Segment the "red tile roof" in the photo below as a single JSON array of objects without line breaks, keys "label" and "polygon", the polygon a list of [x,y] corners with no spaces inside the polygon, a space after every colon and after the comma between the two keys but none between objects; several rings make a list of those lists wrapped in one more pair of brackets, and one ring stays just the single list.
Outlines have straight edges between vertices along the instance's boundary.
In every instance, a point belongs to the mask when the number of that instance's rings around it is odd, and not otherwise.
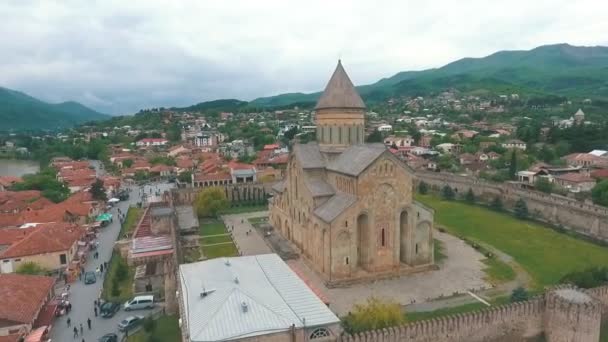
[{"label": "red tile roof", "polygon": [[15,183],[22,182],[22,178],[18,177],[8,176],[0,176],[0,185],[7,187],[11,186]]},{"label": "red tile roof", "polygon": [[608,169],[599,169],[601,170],[596,170],[590,173],[593,178],[608,179]]},{"label": "red tile roof", "polygon": [[231,169],[236,170],[248,170],[255,169],[254,165],[250,164],[240,163],[236,161],[231,161],[228,163],[228,167]]},{"label": "red tile roof", "polygon": [[37,228],[23,228],[25,229],[17,228],[5,228],[0,230],[0,245],[11,245],[21,240],[26,237]]},{"label": "red tile roof", "polygon": [[11,334],[13,335],[0,336],[0,342],[18,342],[22,336],[22,334]]},{"label": "red tile roof", "polygon": [[216,172],[218,173],[202,174],[195,174],[194,179],[196,181],[206,181],[225,180],[231,180],[232,178],[230,174],[229,173],[221,172]]},{"label": "red tile roof", "polygon": [[40,310],[53,290],[55,279],[51,277],[31,275],[7,274],[0,274],[0,298],[2,298],[2,305],[0,305],[0,320],[4,320],[21,324],[26,324],[33,323],[37,317]]},{"label": "red tile roof", "polygon": [[82,227],[65,223],[54,223],[37,226],[31,234],[13,244],[0,254],[0,259],[13,258],[48,253],[65,251],[71,248],[77,240],[81,238],[85,232]]},{"label": "red tile roof", "polygon": [[555,176],[555,179],[574,183],[578,183],[595,182],[595,180],[587,175],[582,173],[567,173],[557,176]]},{"label": "red tile roof", "polygon": [[280,148],[279,144],[266,144],[268,145],[264,145],[263,149],[266,150],[272,150]]}]

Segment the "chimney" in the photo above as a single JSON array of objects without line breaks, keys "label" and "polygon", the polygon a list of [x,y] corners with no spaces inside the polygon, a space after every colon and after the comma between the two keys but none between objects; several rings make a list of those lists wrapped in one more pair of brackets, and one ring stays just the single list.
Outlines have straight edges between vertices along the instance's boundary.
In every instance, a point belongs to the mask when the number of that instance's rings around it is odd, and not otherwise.
[{"label": "chimney", "polygon": [[249,312],[248,311],[248,306],[246,302],[244,300],[241,304],[241,306],[243,313]]}]

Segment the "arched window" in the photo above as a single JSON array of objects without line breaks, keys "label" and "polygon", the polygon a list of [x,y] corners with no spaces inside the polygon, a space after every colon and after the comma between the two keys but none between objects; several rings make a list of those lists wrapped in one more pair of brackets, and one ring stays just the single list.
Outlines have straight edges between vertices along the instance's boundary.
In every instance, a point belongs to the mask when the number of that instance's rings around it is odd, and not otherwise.
[{"label": "arched window", "polygon": [[381,230],[381,246],[384,247],[385,247],[385,242],[386,244],[385,237],[385,230],[383,227]]},{"label": "arched window", "polygon": [[316,328],[310,335],[310,339],[318,339],[322,338],[329,337],[331,336],[329,332],[326,328]]}]

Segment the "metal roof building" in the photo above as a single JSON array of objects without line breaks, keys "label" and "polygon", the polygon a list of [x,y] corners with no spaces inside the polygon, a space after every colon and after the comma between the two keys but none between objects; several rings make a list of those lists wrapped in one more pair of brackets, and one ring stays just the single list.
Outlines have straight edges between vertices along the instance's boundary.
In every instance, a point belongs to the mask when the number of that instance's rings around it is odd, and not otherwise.
[{"label": "metal roof building", "polygon": [[272,341],[281,340],[280,334],[285,334],[286,340],[291,340],[295,331],[305,340],[325,336],[335,329],[339,320],[335,315],[291,269],[278,255],[274,254],[213,259],[200,262],[180,265],[180,303],[186,340],[195,342],[212,341],[230,341],[270,334],[278,334]]}]

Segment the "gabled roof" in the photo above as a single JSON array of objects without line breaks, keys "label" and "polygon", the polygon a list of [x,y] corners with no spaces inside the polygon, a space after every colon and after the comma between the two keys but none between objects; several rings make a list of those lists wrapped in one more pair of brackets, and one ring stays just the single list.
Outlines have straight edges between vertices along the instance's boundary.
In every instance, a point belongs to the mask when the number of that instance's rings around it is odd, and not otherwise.
[{"label": "gabled roof", "polygon": [[337,217],[346,209],[356,202],[357,198],[353,195],[345,193],[339,192],[314,210],[314,214],[325,222],[330,223]]},{"label": "gabled roof", "polygon": [[[187,321],[191,342],[211,341],[222,341],[263,335],[283,331],[288,331],[292,325],[296,328],[322,326],[336,323],[340,321],[299,277],[275,254],[212,259],[200,262],[180,265],[180,280],[182,285],[185,314],[183,318]],[[206,296],[200,295],[206,290]]]},{"label": "gabled roof", "polygon": [[320,151],[318,143],[309,143],[307,144],[296,144],[294,147],[294,152],[297,159],[303,169],[324,168],[325,166],[325,160]]},{"label": "gabled roof", "polygon": [[339,59],[337,66],[324,91],[320,97],[314,109],[342,108],[365,109],[365,105],[343,67]]},{"label": "gabled roof", "polygon": [[31,275],[7,274],[0,274],[0,298],[2,298],[2,305],[0,305],[0,321],[5,321],[14,322],[17,324],[24,324],[33,323],[40,309],[46,300],[54,285],[55,279],[51,277]]},{"label": "gabled roof", "polygon": [[69,249],[84,235],[85,231],[81,227],[64,223],[49,223],[38,227],[24,238],[16,242],[0,254],[0,259],[12,258],[49,253],[65,251]]},{"label": "gabled roof", "polygon": [[305,181],[305,183],[312,195],[312,197],[329,196],[335,194],[335,191],[333,187],[322,179],[318,178],[310,178]]},{"label": "gabled roof", "polygon": [[369,144],[351,145],[333,161],[327,166],[328,170],[334,171],[353,176],[358,176],[362,172],[382,154],[387,151],[386,145],[379,143],[374,144]]}]

